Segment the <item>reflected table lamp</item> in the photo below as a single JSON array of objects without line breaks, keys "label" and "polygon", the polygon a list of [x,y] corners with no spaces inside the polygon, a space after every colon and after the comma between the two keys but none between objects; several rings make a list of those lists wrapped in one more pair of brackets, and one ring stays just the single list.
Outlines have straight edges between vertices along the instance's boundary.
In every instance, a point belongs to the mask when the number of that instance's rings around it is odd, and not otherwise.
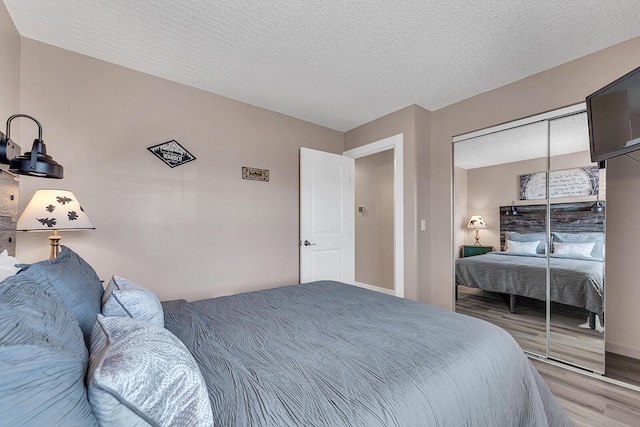
[{"label": "reflected table lamp", "polygon": [[475,229],[475,245],[477,246],[481,246],[479,239],[479,229],[483,229],[487,227],[482,216],[475,215],[470,218],[470,219],[466,228]]},{"label": "reflected table lamp", "polygon": [[87,230],[95,228],[91,221],[72,192],[65,190],[56,190],[44,189],[36,191],[17,222],[17,231],[52,231],[53,235],[49,236],[51,248],[49,259],[53,259],[59,254],[59,242],[61,238],[57,231]]}]

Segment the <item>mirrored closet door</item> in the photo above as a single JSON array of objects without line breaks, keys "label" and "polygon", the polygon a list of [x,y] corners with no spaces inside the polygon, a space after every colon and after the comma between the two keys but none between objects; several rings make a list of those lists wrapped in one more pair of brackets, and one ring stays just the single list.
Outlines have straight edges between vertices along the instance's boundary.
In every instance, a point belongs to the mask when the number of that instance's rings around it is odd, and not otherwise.
[{"label": "mirrored closet door", "polygon": [[456,311],[489,321],[509,331],[525,351],[541,356],[555,359],[596,372],[604,373],[604,328],[603,313],[604,281],[604,214],[603,171],[590,162],[588,130],[584,105],[578,105],[454,138],[454,184],[455,188],[454,227],[454,247],[461,248],[456,260]]},{"label": "mirrored closet door", "polygon": [[604,298],[605,170],[590,161],[588,126],[586,112],[581,112],[549,121],[550,153],[549,161],[550,179],[550,220],[549,224],[551,248],[549,264],[551,301],[550,307],[549,354],[551,358],[601,373],[605,373]]}]

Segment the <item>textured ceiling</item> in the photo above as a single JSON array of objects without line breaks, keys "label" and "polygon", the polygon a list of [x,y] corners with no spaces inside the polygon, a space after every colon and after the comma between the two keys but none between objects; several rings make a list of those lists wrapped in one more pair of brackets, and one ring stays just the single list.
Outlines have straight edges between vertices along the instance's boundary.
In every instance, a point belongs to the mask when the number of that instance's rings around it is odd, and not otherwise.
[{"label": "textured ceiling", "polygon": [[417,104],[431,111],[640,35],[640,7],[637,0],[404,0],[362,0],[340,1],[281,0],[277,1],[249,0],[215,1],[207,0],[4,0],[19,32],[23,36],[339,130],[345,131],[411,104]]},{"label": "textured ceiling", "polygon": [[455,143],[454,148],[455,166],[465,169],[472,169],[532,159],[542,159],[546,162],[547,153],[552,157],[567,154],[585,151],[589,151],[589,138],[586,112],[556,119],[549,122],[549,131],[547,127],[547,122],[537,122],[491,133]]}]

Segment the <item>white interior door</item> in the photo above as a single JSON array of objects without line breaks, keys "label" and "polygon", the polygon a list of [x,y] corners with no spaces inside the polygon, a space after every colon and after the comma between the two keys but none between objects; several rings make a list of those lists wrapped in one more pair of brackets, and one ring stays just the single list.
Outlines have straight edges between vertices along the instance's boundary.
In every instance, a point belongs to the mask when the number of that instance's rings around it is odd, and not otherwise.
[{"label": "white interior door", "polygon": [[354,159],[345,156],[304,148],[300,148],[300,279],[302,283],[318,280],[334,280],[352,284],[355,280],[355,263],[353,178]]}]

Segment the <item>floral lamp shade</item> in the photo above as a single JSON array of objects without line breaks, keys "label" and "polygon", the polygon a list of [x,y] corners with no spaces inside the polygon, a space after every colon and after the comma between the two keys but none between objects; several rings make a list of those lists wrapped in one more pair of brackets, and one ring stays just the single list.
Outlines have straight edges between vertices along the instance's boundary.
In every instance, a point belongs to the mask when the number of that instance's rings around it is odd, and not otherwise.
[{"label": "floral lamp shade", "polygon": [[51,242],[51,259],[58,255],[60,237],[57,232],[61,230],[84,230],[95,229],[93,224],[72,192],[67,190],[56,190],[45,189],[37,190],[17,221],[17,231],[50,231],[54,232],[49,238]]},{"label": "floral lamp shade", "polygon": [[473,215],[470,219],[466,228],[475,229],[475,245],[477,246],[481,246],[479,239],[479,229],[483,229],[488,227],[487,226],[482,216],[477,215]]},{"label": "floral lamp shade", "polygon": [[467,228],[476,229],[488,228],[482,216],[475,215],[470,218],[470,219],[468,223]]}]

